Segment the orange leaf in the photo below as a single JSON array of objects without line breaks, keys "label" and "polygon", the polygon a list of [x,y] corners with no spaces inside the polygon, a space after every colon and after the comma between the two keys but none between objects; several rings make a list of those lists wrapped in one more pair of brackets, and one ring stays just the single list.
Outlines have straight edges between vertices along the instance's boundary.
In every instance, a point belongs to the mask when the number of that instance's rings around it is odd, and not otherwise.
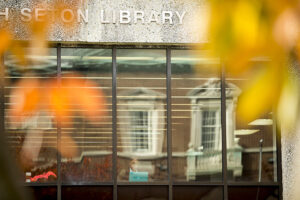
[{"label": "orange leaf", "polygon": [[4,53],[4,51],[6,51],[11,43],[12,38],[11,34],[7,31],[3,29],[1,30],[0,31],[0,54]]}]

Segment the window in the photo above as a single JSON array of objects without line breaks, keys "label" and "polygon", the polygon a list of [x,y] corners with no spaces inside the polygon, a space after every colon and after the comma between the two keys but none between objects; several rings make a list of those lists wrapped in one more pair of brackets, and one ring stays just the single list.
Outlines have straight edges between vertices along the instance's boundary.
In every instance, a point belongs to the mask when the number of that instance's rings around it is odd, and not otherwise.
[{"label": "window", "polygon": [[[162,132],[165,123],[159,119],[164,119],[163,105],[161,100],[165,97],[163,94],[155,91],[144,88],[137,88],[135,89],[122,91],[120,94],[121,98],[119,104],[120,128],[121,135],[120,135],[123,145],[123,152],[122,152],[124,156],[137,156],[144,157],[145,155],[158,156],[160,155],[162,150],[163,136]],[[150,99],[145,97],[156,96],[156,99]]]},{"label": "window", "polygon": [[211,150],[215,149],[216,145],[216,138],[219,126],[218,122],[217,121],[217,111],[215,110],[206,110],[202,111],[202,129],[201,127],[202,133],[202,146],[204,150]]},{"label": "window", "polygon": [[191,135],[190,143],[193,148],[197,151],[205,152],[212,151],[220,151],[222,148],[221,143],[222,137],[221,139],[220,112],[221,108],[220,103],[220,95],[219,91],[220,85],[220,81],[217,79],[211,79],[203,84],[196,87],[189,91],[187,95],[191,101],[191,123],[192,121],[191,131],[190,135]]},{"label": "window", "polygon": [[130,127],[131,125],[132,142],[135,146],[133,148],[133,152],[144,152],[151,151],[151,134],[152,136],[151,123],[150,112],[146,111],[130,111],[129,113],[131,120]]}]

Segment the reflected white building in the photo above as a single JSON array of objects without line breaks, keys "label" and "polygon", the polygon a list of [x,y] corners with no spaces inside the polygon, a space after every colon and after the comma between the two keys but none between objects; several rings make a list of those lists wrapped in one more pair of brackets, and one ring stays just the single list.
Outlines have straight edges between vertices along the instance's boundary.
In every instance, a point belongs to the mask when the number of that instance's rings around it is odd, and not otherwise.
[{"label": "reflected white building", "polygon": [[[221,82],[217,79],[211,79],[205,83],[191,90],[187,95],[190,98],[192,107],[191,112],[191,123],[189,148],[187,152],[187,169],[186,174],[187,180],[197,180],[197,176],[210,175],[218,174],[222,173],[222,143],[221,120],[221,106],[220,102],[221,94]],[[227,161],[228,171],[232,172],[233,176],[240,176],[242,172],[242,161],[241,157],[242,153],[242,149],[238,142],[238,138],[235,138],[234,132],[235,130],[235,110],[237,102],[237,99],[241,91],[238,87],[231,83],[226,83],[226,115],[227,131]]]}]

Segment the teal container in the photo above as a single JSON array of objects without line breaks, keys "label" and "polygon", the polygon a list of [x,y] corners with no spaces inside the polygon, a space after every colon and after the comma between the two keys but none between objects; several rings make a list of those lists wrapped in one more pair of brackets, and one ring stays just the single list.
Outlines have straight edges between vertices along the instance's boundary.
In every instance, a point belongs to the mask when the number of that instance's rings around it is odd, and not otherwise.
[{"label": "teal container", "polygon": [[148,172],[132,172],[132,170],[129,174],[129,182],[148,182]]}]

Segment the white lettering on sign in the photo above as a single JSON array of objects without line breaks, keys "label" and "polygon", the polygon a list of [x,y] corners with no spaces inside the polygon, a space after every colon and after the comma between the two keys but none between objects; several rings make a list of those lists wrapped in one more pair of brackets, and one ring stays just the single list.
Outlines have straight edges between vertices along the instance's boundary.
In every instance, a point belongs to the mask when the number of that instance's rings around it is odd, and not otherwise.
[{"label": "white lettering on sign", "polygon": [[149,22],[147,23],[156,22],[154,23],[159,23],[158,18],[158,14],[156,12],[152,11],[150,15]]},{"label": "white lettering on sign", "polygon": [[0,16],[4,16],[6,21],[10,20],[9,19],[9,9],[7,8],[6,7],[4,12],[2,11],[0,11]]},{"label": "white lettering on sign", "polygon": [[181,13],[183,14],[179,15],[181,14],[177,11],[175,12],[179,20],[179,24],[182,24],[183,20],[184,15],[185,17],[186,12],[185,11]]},{"label": "white lettering on sign", "polygon": [[171,11],[163,11],[162,14],[162,22],[163,24],[166,23],[167,19],[171,25],[172,23],[173,25],[173,18],[172,20],[173,14]]},{"label": "white lettering on sign", "polygon": [[32,19],[31,11],[32,13],[31,9],[27,8],[23,8],[22,10],[21,8],[21,20],[27,22],[31,21]]},{"label": "white lettering on sign", "polygon": [[77,16],[77,22],[81,22],[81,18],[85,23],[88,23],[88,9],[85,10],[85,13],[83,13],[81,9],[78,9]]},{"label": "white lettering on sign", "polygon": [[100,20],[102,21],[100,22],[104,24],[109,23],[109,21],[105,19],[105,15],[104,10],[101,10],[100,18],[102,18]]},{"label": "white lettering on sign", "polygon": [[42,17],[46,16],[47,13],[45,9],[40,8],[36,8],[35,11],[35,20],[38,21],[42,21],[46,19]]},{"label": "white lettering on sign", "polygon": [[70,9],[64,9],[61,13],[61,17],[63,21],[64,22],[69,23],[67,22],[72,22],[74,19],[74,14],[72,10]]},{"label": "white lettering on sign", "polygon": [[114,10],[112,13],[112,23],[115,24],[116,24],[116,12]]},{"label": "white lettering on sign", "polygon": [[144,12],[142,11],[134,11],[134,23],[136,24],[138,20],[141,20],[141,23],[144,24]]},{"label": "white lettering on sign", "polygon": [[120,11],[120,24],[126,24],[130,23],[131,19],[130,16],[130,12],[128,11]]},{"label": "white lettering on sign", "polygon": [[[102,24],[150,24],[154,23],[159,24],[183,24],[184,18],[186,15],[186,11],[178,12],[180,11],[164,11],[158,12],[153,10],[147,13],[141,10],[135,10],[131,11],[127,10],[118,10],[120,11],[112,10],[98,10],[99,14],[99,19]],[[67,8],[59,11],[60,13],[56,10],[49,10],[42,8],[37,8],[33,9],[27,8],[22,8],[20,11],[20,19],[25,22],[28,22],[34,19],[34,20],[39,21],[46,20],[45,16],[47,15],[52,16],[52,21],[55,16],[59,16],[63,22],[68,23],[76,21],[79,23],[83,22],[88,23],[90,19],[88,9],[83,10],[79,9],[75,10]],[[0,9],[0,20],[4,18],[7,21],[9,21],[10,13],[9,7],[4,9]],[[98,20],[93,18],[92,20]]]}]

